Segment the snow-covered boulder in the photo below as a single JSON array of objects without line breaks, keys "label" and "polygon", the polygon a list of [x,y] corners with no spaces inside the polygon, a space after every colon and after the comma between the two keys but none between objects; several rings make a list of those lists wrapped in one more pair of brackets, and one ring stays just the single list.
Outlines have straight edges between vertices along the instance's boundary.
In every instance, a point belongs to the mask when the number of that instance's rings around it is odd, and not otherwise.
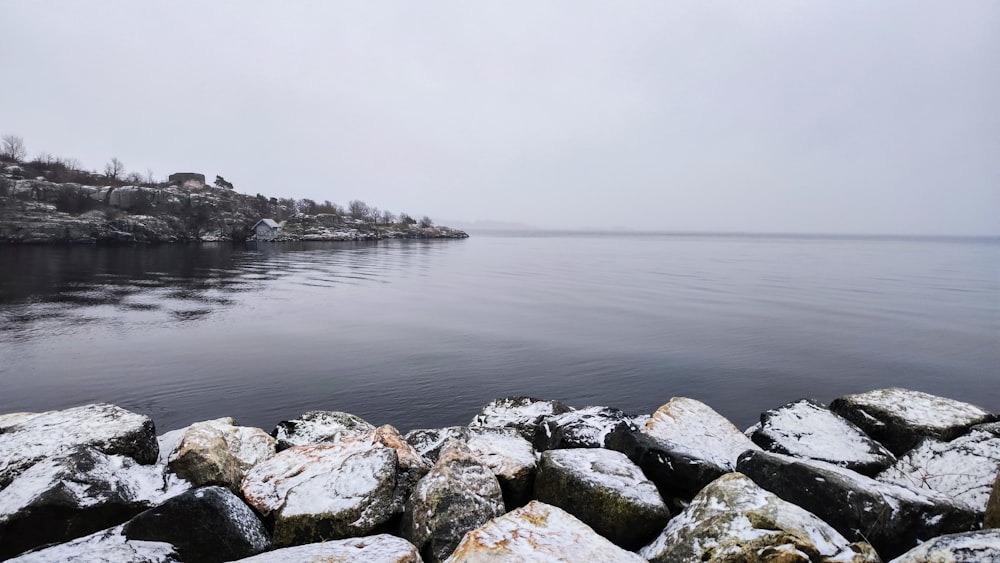
[{"label": "snow-covered boulder", "polygon": [[271,434],[277,441],[277,447],[278,451],[299,445],[314,445],[323,443],[334,442],[342,438],[360,436],[376,428],[358,416],[349,413],[336,411],[309,411],[295,419],[280,422]]},{"label": "snow-covered boulder", "polygon": [[[744,561],[779,561],[876,563],[881,562],[869,544],[852,544],[839,533],[815,515],[764,490],[740,473],[728,473],[706,486],[679,515],[672,519],[656,539],[638,552],[651,562],[696,561],[725,562]],[[786,554],[786,558],[778,558],[778,554]]]},{"label": "snow-covered boulder", "polygon": [[849,470],[819,461],[795,458],[773,453],[756,451],[746,453],[740,458],[737,469],[759,485],[785,500],[814,513],[852,541],[869,541],[884,558],[898,555],[923,540],[947,533],[964,532],[978,526],[979,519],[976,514],[944,497],[931,491],[919,492],[901,486],[883,483]]},{"label": "snow-covered boulder", "polygon": [[414,448],[408,444],[396,428],[390,425],[383,425],[360,437],[347,439],[370,440],[392,449],[396,452],[396,473],[393,506],[394,513],[402,513],[406,502],[416,485],[431,468],[431,464]]},{"label": "snow-covered boulder", "polygon": [[526,504],[531,498],[537,463],[536,454],[533,446],[513,428],[465,427],[448,427],[440,429],[424,429],[411,431],[406,436],[406,440],[419,452],[429,459],[436,460],[442,447],[450,440],[456,440],[464,443],[475,457],[495,474],[500,483],[508,510]]},{"label": "snow-covered boulder", "polygon": [[674,398],[655,412],[641,429],[635,431],[622,424],[607,436],[607,447],[624,453],[650,477],[664,495],[691,498],[706,485],[726,473],[733,471],[739,455],[748,450],[761,450],[728,420],[706,405],[696,400],[687,398]]},{"label": "snow-covered boulder", "polygon": [[548,416],[569,412],[572,408],[558,401],[542,400],[526,397],[511,397],[493,400],[480,411],[469,424],[470,428],[482,427],[495,428],[514,428],[527,440],[532,443],[543,419]]},{"label": "snow-covered boulder", "polygon": [[978,514],[984,515],[994,480],[1000,471],[1000,436],[979,430],[974,430],[947,443],[929,437],[899,459],[894,465],[877,475],[876,480],[917,489],[925,489],[938,492]]},{"label": "snow-covered boulder", "polygon": [[161,467],[139,464],[130,457],[104,454],[84,445],[36,463],[20,474],[5,488],[0,491],[0,560],[48,543],[68,541],[121,523],[149,507],[184,490],[186,485],[164,475]]},{"label": "snow-covered boulder", "polygon": [[212,486],[190,490],[136,516],[124,526],[123,533],[130,540],[164,542],[172,545],[185,563],[218,563],[257,554],[269,548],[271,544],[268,534],[262,523],[250,508],[227,488]]},{"label": "snow-covered boulder", "polygon": [[33,551],[6,561],[9,563],[181,563],[181,559],[172,545],[162,542],[138,541],[128,540],[122,533],[122,525],[109,529],[103,530],[69,542]]},{"label": "snow-covered boulder", "polygon": [[753,442],[766,450],[795,457],[814,459],[843,467],[871,476],[889,466],[896,458],[880,444],[874,441],[856,426],[815,401],[803,399],[763,413],[758,424],[750,436]]},{"label": "snow-covered boulder", "polygon": [[894,559],[889,563],[991,563],[1000,562],[1000,529],[988,529],[941,536],[927,541]]},{"label": "snow-covered boulder", "polygon": [[615,451],[597,448],[578,448],[545,451],[541,456],[535,482],[535,499],[564,509],[613,542],[628,549],[638,548],[647,542],[660,531],[670,518],[670,513],[654,484],[645,477],[640,469],[623,454]]},{"label": "snow-covered boulder", "polygon": [[898,456],[913,448],[923,437],[931,437],[946,441],[957,437],[974,425],[995,420],[994,414],[974,405],[917,391],[900,388],[888,388],[840,397],[830,404],[830,409],[850,421]]},{"label": "snow-covered boulder", "polygon": [[622,424],[631,424],[631,419],[621,410],[609,407],[592,406],[565,413],[548,416],[543,419],[535,436],[534,447],[540,451],[564,448],[605,448],[607,436],[617,427]]},{"label": "snow-covered boulder", "polygon": [[466,534],[446,563],[488,563],[506,561],[530,561],[534,563],[553,563],[571,561],[584,561],[596,563],[645,563],[644,559],[615,545],[595,532],[585,524],[560,508],[537,501],[532,501],[528,505],[505,514]]},{"label": "snow-covered boulder", "polygon": [[1000,473],[998,473],[993,485],[992,491],[988,501],[984,517],[984,528],[1000,528]]},{"label": "snow-covered boulder", "polygon": [[248,471],[241,487],[245,500],[261,514],[274,521],[274,542],[277,547],[370,534],[377,527],[387,521],[394,513],[397,464],[397,452],[369,436],[310,446],[296,446],[285,450]]},{"label": "snow-covered boulder", "polygon": [[276,454],[276,440],[259,428],[237,426],[231,417],[191,424],[184,432],[175,448],[168,456],[169,468],[180,477],[197,486],[210,485],[222,485],[237,493],[247,470]]},{"label": "snow-covered boulder", "polygon": [[407,504],[402,526],[403,535],[417,546],[426,561],[437,562],[448,557],[468,531],[485,524],[488,520],[505,512],[504,501],[498,480],[489,468],[480,463],[461,442],[454,441],[444,449],[431,471],[419,481]]},{"label": "snow-covered boulder", "polygon": [[242,559],[233,563],[296,563],[311,562],[316,563],[327,562],[402,563],[421,563],[422,559],[414,545],[404,539],[386,534],[334,540],[283,548]]},{"label": "snow-covered boulder", "polygon": [[128,456],[143,464],[152,464],[157,460],[158,449],[154,424],[150,418],[109,404],[92,404],[58,411],[8,414],[0,418],[0,488],[7,486],[16,476],[38,461],[57,456],[78,446],[89,446],[105,454]]}]

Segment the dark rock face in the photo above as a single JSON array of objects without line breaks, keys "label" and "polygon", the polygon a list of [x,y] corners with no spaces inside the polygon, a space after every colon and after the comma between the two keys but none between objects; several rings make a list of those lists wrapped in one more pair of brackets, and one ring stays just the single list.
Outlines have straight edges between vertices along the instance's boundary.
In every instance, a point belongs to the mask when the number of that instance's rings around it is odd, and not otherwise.
[{"label": "dark rock face", "polygon": [[174,546],[185,563],[214,563],[247,557],[264,551],[270,547],[271,542],[263,525],[250,508],[226,488],[214,486],[188,491],[138,515],[124,526],[124,535],[131,540],[143,540],[165,542]]},{"label": "dark rock face", "polygon": [[138,465],[129,458],[118,456],[116,460],[90,448],[81,446],[58,458],[41,461],[24,472],[6,488],[0,491],[0,558],[7,558],[32,548],[51,543],[71,540],[123,522],[150,506],[151,499],[143,496],[140,483],[152,477],[154,472]]},{"label": "dark rock face", "polygon": [[504,513],[504,501],[499,483],[490,469],[480,463],[465,446],[458,442],[453,442],[445,450],[429,473],[418,483],[407,504],[402,527],[404,536],[419,549],[425,561],[432,562],[442,561],[449,556],[467,532]]},{"label": "dark rock face", "polygon": [[634,463],[640,467],[645,475],[654,483],[664,498],[675,497],[691,499],[705,486],[729,471],[709,461],[686,452],[673,450],[649,436],[623,423],[607,436],[607,448],[623,453]]},{"label": "dark rock face", "polygon": [[0,417],[0,488],[5,487],[19,474],[38,461],[58,456],[79,446],[88,446],[108,455],[124,455],[144,464],[151,464],[157,461],[158,447],[154,423],[150,418],[109,404],[93,404],[64,410],[39,413],[21,413]]},{"label": "dark rock face", "polygon": [[204,174],[196,173],[188,173],[182,172],[180,173],[176,173],[169,175],[168,180],[171,183],[178,184],[182,184],[189,181],[194,181],[205,185],[206,178]]},{"label": "dark rock face", "polygon": [[539,451],[568,448],[598,448],[605,447],[606,438],[619,424],[632,422],[623,411],[614,408],[597,406],[580,409],[565,413],[552,415],[543,419],[535,436],[534,447]]},{"label": "dark rock face", "polygon": [[1000,530],[990,529],[941,536],[930,540],[914,548],[895,559],[890,563],[923,563],[968,562],[991,563],[1000,561]]},{"label": "dark rock face", "polygon": [[996,416],[977,406],[916,391],[899,388],[889,388],[837,398],[830,405],[831,410],[850,421],[898,456],[913,448],[922,438],[929,437],[947,441],[964,433],[973,425],[994,421]]},{"label": "dark rock face", "polygon": [[558,401],[542,400],[523,396],[498,399],[491,402],[480,411],[469,424],[469,428],[512,428],[518,431],[529,443],[533,443],[536,434],[544,418],[548,416],[570,412],[572,408]]},{"label": "dark rock face", "polygon": [[869,541],[884,559],[896,556],[922,541],[942,534],[968,531],[978,526],[978,516],[944,497],[932,493],[922,494],[906,488],[879,482],[851,471],[818,461],[798,459],[766,452],[747,452],[740,457],[737,470],[751,478],[757,484],[782,498],[815,514],[853,541]]},{"label": "dark rock face", "polygon": [[604,449],[580,449],[547,450],[541,456],[535,482],[535,499],[560,507],[590,526],[598,533],[626,549],[639,548],[663,529],[670,517],[669,511],[654,485],[645,477],[640,469],[621,453]]},{"label": "dark rock face", "polygon": [[991,494],[988,501],[984,517],[984,528],[1000,528],[1000,474],[998,474],[993,486]]},{"label": "dark rock face", "polygon": [[293,420],[280,422],[271,434],[277,441],[277,450],[281,451],[293,446],[312,445],[323,443],[334,442],[343,438],[360,436],[372,431],[375,427],[358,416],[348,413],[336,411],[310,411]]},{"label": "dark rock face", "polygon": [[843,467],[870,476],[889,466],[896,458],[880,444],[874,441],[852,423],[837,415],[815,401],[803,399],[763,413],[751,436],[752,441],[765,450],[795,457],[814,459]]}]

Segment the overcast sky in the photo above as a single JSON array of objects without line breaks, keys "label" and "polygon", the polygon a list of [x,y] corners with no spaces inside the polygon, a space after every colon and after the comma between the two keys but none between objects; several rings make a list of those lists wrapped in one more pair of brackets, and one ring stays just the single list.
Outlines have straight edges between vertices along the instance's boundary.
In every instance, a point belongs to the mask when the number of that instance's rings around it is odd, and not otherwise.
[{"label": "overcast sky", "polygon": [[1000,235],[1000,1],[649,2],[485,2],[183,2],[0,0],[0,133],[22,135],[30,151],[76,158],[94,170],[116,155],[132,171],[221,173],[241,192],[345,202],[357,198],[384,209],[447,220],[505,220],[552,228],[627,226],[646,230]]}]

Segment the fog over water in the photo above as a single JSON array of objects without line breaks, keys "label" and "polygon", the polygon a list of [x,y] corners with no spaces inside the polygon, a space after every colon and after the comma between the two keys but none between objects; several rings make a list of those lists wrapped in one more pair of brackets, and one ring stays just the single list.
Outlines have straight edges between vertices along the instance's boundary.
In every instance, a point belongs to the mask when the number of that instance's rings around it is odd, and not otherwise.
[{"label": "fog over water", "polygon": [[753,423],[761,411],[805,396],[827,402],[841,394],[898,385],[971,401],[996,412],[1000,406],[1000,275],[1000,243],[995,239],[940,239],[569,233],[476,234],[468,240],[281,244],[245,249],[221,245],[134,247],[0,247],[0,412],[45,410],[96,401],[111,402],[151,415],[160,431],[223,415],[270,430],[278,422],[311,409],[342,410],[405,429],[467,423],[483,404],[499,396],[526,395],[564,400],[574,406],[601,404],[646,414],[676,395],[701,399],[743,427]]}]

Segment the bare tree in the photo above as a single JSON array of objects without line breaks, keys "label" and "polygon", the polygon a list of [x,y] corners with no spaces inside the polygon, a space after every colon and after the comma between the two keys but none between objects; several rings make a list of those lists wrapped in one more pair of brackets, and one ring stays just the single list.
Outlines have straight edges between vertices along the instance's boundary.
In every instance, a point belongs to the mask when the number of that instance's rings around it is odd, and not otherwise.
[{"label": "bare tree", "polygon": [[423,216],[419,222],[419,226],[422,228],[428,228],[433,226],[433,221],[427,216]]},{"label": "bare tree", "polygon": [[364,219],[369,213],[369,206],[360,200],[351,200],[348,205],[348,212],[353,219]]},{"label": "bare tree", "polygon": [[394,223],[396,219],[395,215],[389,210],[382,211],[381,217],[382,223],[386,225],[389,225]]},{"label": "bare tree", "polygon": [[406,213],[401,213],[399,217],[399,221],[403,224],[408,225],[416,224],[416,220]]},{"label": "bare tree", "polygon": [[370,206],[366,218],[367,222],[373,225],[377,224],[380,217],[380,210],[375,206]]},{"label": "bare tree", "polygon": [[27,155],[27,151],[23,139],[15,135],[4,135],[0,141],[0,156],[10,161],[21,162]]},{"label": "bare tree", "polygon": [[120,180],[125,171],[124,164],[116,157],[112,157],[110,161],[105,165],[104,174],[109,180],[116,181]]},{"label": "bare tree", "polygon": [[153,169],[147,168],[145,178],[145,182],[150,185],[156,184],[154,173]]}]

